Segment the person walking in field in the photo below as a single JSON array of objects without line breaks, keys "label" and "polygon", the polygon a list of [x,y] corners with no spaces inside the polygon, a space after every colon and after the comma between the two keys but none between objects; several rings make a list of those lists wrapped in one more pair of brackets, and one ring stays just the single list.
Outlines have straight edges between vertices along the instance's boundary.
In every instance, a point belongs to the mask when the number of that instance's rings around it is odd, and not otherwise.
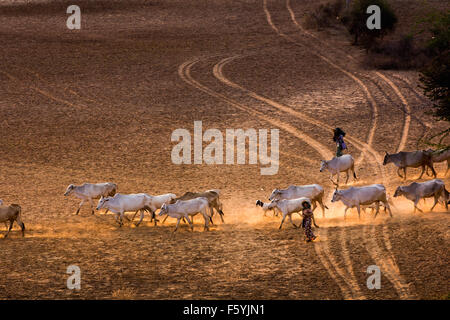
[{"label": "person walking in field", "polygon": [[339,157],[343,155],[343,150],[347,149],[347,147],[344,141],[345,133],[341,128],[335,128],[334,131],[333,141],[335,142],[337,146],[336,157]]},{"label": "person walking in field", "polygon": [[302,227],[304,230],[305,234],[306,242],[310,242],[316,239],[316,237],[313,232],[312,229],[312,222],[316,228],[320,227],[316,225],[313,212],[311,209],[311,205],[306,201],[305,200],[302,204],[303,208],[302,213],[303,220],[302,223]]}]

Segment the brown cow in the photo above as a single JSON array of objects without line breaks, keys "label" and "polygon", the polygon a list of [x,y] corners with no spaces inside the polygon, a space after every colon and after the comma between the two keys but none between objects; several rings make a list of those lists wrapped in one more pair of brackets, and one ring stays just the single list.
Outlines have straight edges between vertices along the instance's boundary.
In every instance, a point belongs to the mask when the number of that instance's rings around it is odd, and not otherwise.
[{"label": "brown cow", "polygon": [[[401,152],[393,154],[388,154],[387,151],[384,158],[383,165],[387,165],[389,163],[394,163],[394,165],[398,167],[397,174],[406,181],[406,168],[409,167],[415,168],[422,167],[422,172],[419,179],[421,179],[425,171],[426,167],[430,168],[435,178],[436,177],[436,173],[433,167],[433,163],[431,153],[424,150],[419,151],[407,152]],[[402,168],[405,176],[404,177],[399,173]]]}]

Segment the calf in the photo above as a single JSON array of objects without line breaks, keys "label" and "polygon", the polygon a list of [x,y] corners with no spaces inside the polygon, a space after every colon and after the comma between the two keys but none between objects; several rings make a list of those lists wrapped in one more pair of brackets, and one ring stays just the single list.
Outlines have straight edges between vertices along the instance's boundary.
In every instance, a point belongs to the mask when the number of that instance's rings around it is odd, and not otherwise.
[{"label": "calf", "polygon": [[325,208],[328,209],[328,207],[324,205],[323,200],[324,195],[324,191],[323,187],[317,184],[313,184],[311,185],[304,185],[298,186],[292,185],[285,189],[274,189],[269,197],[269,201],[279,200],[286,199],[295,199],[305,197],[310,199],[313,205],[313,212],[318,205],[315,203],[319,203],[322,209],[323,217],[325,217]]},{"label": "calf", "polygon": [[[281,211],[282,215],[282,220],[279,229],[281,229],[285,219],[288,215],[291,223],[295,228],[299,227],[293,223],[292,218],[292,213],[300,213],[304,209],[303,204],[305,201],[311,205],[311,199],[304,197],[296,199],[286,199],[274,201],[270,203],[268,207],[269,209],[276,208]],[[314,226],[315,224],[314,216],[313,218]]]}]

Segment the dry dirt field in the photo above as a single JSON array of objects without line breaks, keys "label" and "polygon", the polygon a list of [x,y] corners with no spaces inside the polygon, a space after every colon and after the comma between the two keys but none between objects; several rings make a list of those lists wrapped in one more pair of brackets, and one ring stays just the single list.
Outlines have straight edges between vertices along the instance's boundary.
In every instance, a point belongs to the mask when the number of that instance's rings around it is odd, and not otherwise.
[{"label": "dry dirt field", "polygon": [[[365,70],[359,62],[365,53],[352,45],[340,30],[315,31],[302,29],[301,19],[312,7],[313,0],[258,0],[50,1],[0,1],[0,121],[1,169],[0,200],[21,205],[27,230],[23,239],[16,225],[8,238],[0,240],[0,299],[432,299],[449,298],[449,214],[441,204],[432,212],[412,213],[412,202],[396,198],[393,219],[383,212],[375,219],[369,211],[359,220],[354,210],[344,223],[342,205],[329,202],[334,189],[326,174],[319,172],[320,160],[334,154],[331,129],[338,125],[346,131],[350,152],[356,158],[358,181],[349,184],[385,183],[390,195],[401,182],[392,165],[382,166],[384,151],[415,150],[418,137],[441,128],[422,109],[429,104],[417,88],[418,75],[414,72]],[[225,224],[215,215],[212,230],[204,233],[200,217],[196,218],[194,233],[183,225],[173,234],[174,218],[155,228],[147,216],[139,228],[129,223],[119,229],[112,214],[91,213],[87,204],[76,217],[77,199],[62,196],[68,184],[106,181],[118,183],[120,193],[144,192],[154,194],[220,189],[225,213]],[[171,160],[171,133],[179,127],[193,131],[194,120],[203,120],[203,128],[216,128],[224,132],[228,128],[280,129],[280,154],[278,175],[261,176],[259,165],[174,165]],[[287,220],[279,231],[280,217],[265,216],[255,205],[255,199],[266,200],[273,188],[318,183],[325,187],[327,210],[325,219],[317,212],[319,241],[305,244],[301,229],[294,229]],[[66,7],[75,3],[81,7],[82,30],[66,29]],[[81,291],[66,289],[66,268],[73,263],[81,268]],[[381,270],[381,290],[369,290],[366,285],[368,265],[378,265]],[[408,2],[417,14],[423,1],[392,1],[399,9]],[[432,5],[449,8],[449,1],[428,1]],[[436,164],[439,178],[444,178],[445,164]],[[409,170],[409,179],[418,178],[419,170]],[[420,206],[430,209],[430,200]]]}]

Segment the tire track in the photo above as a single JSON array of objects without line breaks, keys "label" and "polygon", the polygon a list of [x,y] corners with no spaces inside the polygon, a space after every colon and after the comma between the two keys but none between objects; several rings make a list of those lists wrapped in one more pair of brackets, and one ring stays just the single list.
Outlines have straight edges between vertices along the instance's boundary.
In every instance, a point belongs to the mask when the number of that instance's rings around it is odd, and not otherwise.
[{"label": "tire track", "polygon": [[218,92],[212,90],[193,79],[190,73],[192,66],[202,60],[197,58],[196,59],[188,61],[179,66],[178,73],[181,79],[187,83],[208,94],[214,97],[229,103],[240,110],[246,112],[283,129],[305,142],[317,151],[324,157],[328,157],[332,155],[331,151],[327,150],[321,143],[304,133],[290,125],[274,119],[263,114],[263,113],[249,107],[243,105]]},{"label": "tire track", "polygon": [[[391,260],[390,263],[384,263],[383,258],[377,250],[375,250],[376,246],[371,249],[375,249],[372,253],[372,258],[376,257],[375,261],[383,262],[385,272],[389,273],[389,277],[401,298],[405,297],[402,283],[405,283],[398,271],[398,266],[396,266],[395,262]],[[352,78],[354,80],[362,87],[370,101],[373,108],[376,108],[376,104],[367,87],[363,84],[361,80],[347,71],[338,66],[322,55],[316,52],[312,52],[318,57],[327,62],[332,66],[336,68]],[[280,36],[293,43],[302,46],[293,39],[280,31],[273,23],[270,13],[267,7],[267,0],[263,0],[263,8],[266,14],[266,17],[269,24]],[[383,181],[387,181],[384,168],[380,166],[380,156],[376,151],[371,153],[377,163],[378,166],[383,177]],[[403,135],[407,137],[402,137],[399,147],[406,143],[409,126],[408,118],[406,117],[404,127],[408,127],[408,130],[403,130]],[[373,141],[372,137],[376,129],[374,125],[373,129],[369,135],[368,143],[370,147]],[[292,10],[290,10],[291,18],[295,16]],[[409,107],[405,99],[401,101],[406,103],[405,108]],[[387,254],[392,256],[392,251]],[[393,85],[392,81],[387,83]],[[369,241],[374,241],[372,237]],[[396,91],[393,86],[394,91],[399,92],[399,90]]]},{"label": "tire track", "polygon": [[[240,110],[244,111],[261,119],[282,128],[307,143],[317,151],[322,157],[328,157],[332,155],[332,152],[330,151],[319,142],[309,137],[298,130],[285,123],[280,121],[276,121],[269,117],[265,116],[260,112],[256,111],[233,100],[222,94],[212,90],[193,79],[190,73],[191,67],[201,60],[197,58],[196,59],[188,61],[179,66],[178,73],[181,79],[192,86],[218,99],[229,103]],[[341,280],[335,273],[342,274],[344,271],[337,266],[338,265],[333,266],[333,262],[329,260],[324,252],[326,249],[323,240],[316,243],[314,247],[319,259],[329,274],[339,287],[345,299],[351,299],[352,297],[345,284],[347,280],[343,277]],[[332,270],[340,270],[337,272]]]},{"label": "tire track", "polygon": [[[309,117],[289,107],[285,106],[270,99],[262,96],[241,86],[225,77],[223,73],[223,67],[228,63],[241,56],[234,56],[222,60],[213,67],[213,74],[217,79],[231,87],[242,90],[251,97],[266,103],[282,111],[292,114],[294,117],[299,118],[314,124],[317,126],[331,128],[330,126],[315,119]],[[320,241],[315,243],[316,252],[323,263],[327,263],[327,270],[329,271],[334,269],[337,274],[343,279],[352,293],[351,297],[357,299],[365,299],[357,283],[356,278],[354,278],[354,274],[350,273],[346,275],[346,271],[341,268],[332,255],[328,245],[328,241]],[[348,250],[343,250],[344,258],[345,261],[350,261],[350,256]],[[345,295],[348,295],[349,290],[347,288],[341,292]],[[351,142],[354,138],[350,136],[348,138]],[[327,231],[321,231],[326,237]],[[333,270],[331,276],[336,277]],[[320,256],[324,253],[326,257]],[[358,148],[362,151],[360,147]]]},{"label": "tire track", "polygon": [[[386,277],[394,286],[398,294],[400,299],[404,300],[415,299],[416,297],[411,291],[409,286],[406,282],[400,275],[398,266],[392,259],[380,258],[377,251],[381,248],[376,240],[379,233],[376,229],[376,225],[364,225],[364,233],[371,235],[368,237],[363,237],[367,250],[369,254]],[[399,276],[395,276],[392,272],[385,272],[388,270],[392,270],[397,271],[398,275]]]},{"label": "tire track", "polygon": [[[411,119],[411,107],[398,88],[393,82],[380,72],[376,71],[377,72],[373,72],[376,76],[380,78],[390,86],[405,107],[405,116],[404,125],[402,130],[402,134],[399,146],[398,145],[397,152],[398,152],[404,149],[406,145]],[[286,0],[286,7],[290,15],[292,21],[297,28],[302,32],[310,36],[334,51],[338,51],[345,55],[348,58],[355,62],[358,62],[354,57],[347,53],[339,49],[331,47],[325,42],[318,37],[306,30],[298,23],[294,12],[290,4],[290,0]],[[371,140],[369,140],[367,144],[372,145]],[[385,96],[386,92],[382,91]]]},{"label": "tire track", "polygon": [[[297,118],[306,121],[319,127],[328,129],[333,131],[333,127],[326,123],[313,118],[290,107],[286,106],[271,99],[263,96],[236,83],[225,77],[223,71],[224,66],[234,60],[244,56],[238,55],[221,60],[214,66],[213,71],[214,76],[220,81],[229,86],[242,91],[246,93],[247,95],[272,106],[281,111],[288,113]],[[385,169],[378,164],[383,161],[382,160],[381,156],[368,144],[359,140],[351,135],[346,135],[347,140],[356,146],[356,148],[363,152],[367,151],[371,153],[375,163],[377,164],[385,181]]]},{"label": "tire track", "polygon": [[11,80],[18,83],[23,87],[31,89],[40,94],[51,100],[58,102],[70,107],[74,108],[78,110],[86,110],[88,107],[84,105],[80,104],[75,104],[68,101],[64,99],[59,98],[50,93],[50,92],[43,90],[36,86],[27,85],[23,81],[12,75],[0,69],[0,73],[4,74],[6,76]]}]

